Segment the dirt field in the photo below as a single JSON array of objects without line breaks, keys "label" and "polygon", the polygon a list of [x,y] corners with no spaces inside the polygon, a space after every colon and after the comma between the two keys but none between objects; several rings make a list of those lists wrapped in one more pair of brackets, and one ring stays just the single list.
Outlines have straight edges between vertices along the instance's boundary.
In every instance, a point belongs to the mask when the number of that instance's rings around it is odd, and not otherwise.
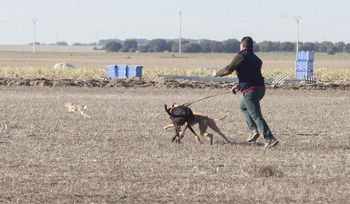
[{"label": "dirt field", "polygon": [[[170,143],[174,130],[162,130],[170,121],[162,106],[176,102],[184,103],[223,91],[223,89],[208,86],[201,89],[183,88],[174,89],[168,86],[127,88],[113,88],[45,86],[0,86],[0,202],[22,203],[195,203],[347,203],[350,199],[350,153],[350,91],[335,89],[320,90],[268,89],[265,97],[262,102],[262,111],[276,138],[281,141],[278,147],[266,151],[261,137],[255,145],[246,144],[247,130],[243,117],[238,108],[242,96],[229,94],[196,103],[191,106],[193,110],[217,117],[230,113],[225,120],[217,122],[218,127],[234,143],[228,144],[218,135],[214,133],[214,145],[210,146],[208,141],[201,145],[196,142],[192,134],[188,131],[181,144]],[[69,113],[63,104],[68,101],[88,105],[87,115],[91,115],[91,119],[85,119],[77,113]]]}]

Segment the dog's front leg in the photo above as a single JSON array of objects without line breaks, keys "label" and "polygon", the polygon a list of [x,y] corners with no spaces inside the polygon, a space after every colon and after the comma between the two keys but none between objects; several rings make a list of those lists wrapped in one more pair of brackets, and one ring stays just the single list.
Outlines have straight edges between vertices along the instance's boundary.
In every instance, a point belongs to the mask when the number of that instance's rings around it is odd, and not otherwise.
[{"label": "dog's front leg", "polygon": [[202,144],[202,142],[199,137],[194,131],[192,127],[191,128],[190,124],[187,125],[188,127],[195,136],[196,140]]},{"label": "dog's front leg", "polygon": [[175,135],[172,139],[172,143],[173,142],[176,140],[177,143],[179,139],[180,128],[181,127],[176,124],[176,123],[174,124],[175,130]]},{"label": "dog's front leg", "polygon": [[[184,137],[185,132],[187,128],[187,125],[185,126],[182,132],[181,131],[179,132],[179,138],[177,140],[178,143],[180,143],[180,140]],[[180,130],[181,130],[181,129]]]}]

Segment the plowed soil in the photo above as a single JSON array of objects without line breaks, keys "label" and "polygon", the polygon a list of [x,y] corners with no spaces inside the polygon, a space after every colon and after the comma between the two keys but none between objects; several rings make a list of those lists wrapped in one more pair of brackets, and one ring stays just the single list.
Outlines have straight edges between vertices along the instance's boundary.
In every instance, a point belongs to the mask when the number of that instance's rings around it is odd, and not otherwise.
[{"label": "plowed soil", "polygon": [[[330,83],[282,85],[269,85],[266,95],[262,101],[262,112],[274,135],[280,142],[276,148],[265,150],[263,138],[259,138],[255,145],[245,142],[248,131],[239,107],[242,95],[225,94],[195,103],[190,106],[193,110],[206,114],[211,117],[217,118],[229,113],[228,117],[221,121],[217,121],[217,125],[232,143],[228,143],[215,133],[213,146],[203,137],[204,144],[199,144],[189,130],[180,144],[170,143],[175,130],[163,130],[163,126],[169,124],[170,120],[164,109],[164,104],[189,102],[227,90],[233,84],[223,83],[209,83],[160,79],[97,80],[93,79],[66,80],[44,79],[14,79],[2,78],[0,84],[0,203],[11,203],[347,203],[350,199],[350,153],[350,98],[349,85],[345,83]],[[87,106],[86,114],[90,115],[92,119],[86,119],[78,113],[69,113],[64,105],[67,101]],[[198,133],[198,127],[193,128]]]},{"label": "plowed soil", "polygon": [[[215,82],[211,81],[207,82],[176,79],[168,79],[161,77],[150,79],[135,78],[117,79],[102,79],[88,78],[70,79],[48,78],[33,78],[27,77],[25,78],[0,78],[0,86],[20,86],[59,87],[67,87],[71,86],[76,87],[97,87],[101,88],[105,87],[140,88],[189,88],[200,89],[204,88],[217,89],[227,89],[234,84],[230,82]],[[350,90],[350,81],[338,81],[334,80],[332,81],[328,81],[313,83],[297,83],[279,84],[267,83],[266,86],[271,89],[281,89],[286,90],[290,89],[299,90]]]}]

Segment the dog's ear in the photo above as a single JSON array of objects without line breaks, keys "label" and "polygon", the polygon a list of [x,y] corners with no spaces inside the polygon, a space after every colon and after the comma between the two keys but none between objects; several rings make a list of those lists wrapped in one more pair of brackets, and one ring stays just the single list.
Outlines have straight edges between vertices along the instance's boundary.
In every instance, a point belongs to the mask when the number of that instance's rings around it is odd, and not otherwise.
[{"label": "dog's ear", "polygon": [[166,103],[164,106],[166,111],[168,110],[167,107]]}]

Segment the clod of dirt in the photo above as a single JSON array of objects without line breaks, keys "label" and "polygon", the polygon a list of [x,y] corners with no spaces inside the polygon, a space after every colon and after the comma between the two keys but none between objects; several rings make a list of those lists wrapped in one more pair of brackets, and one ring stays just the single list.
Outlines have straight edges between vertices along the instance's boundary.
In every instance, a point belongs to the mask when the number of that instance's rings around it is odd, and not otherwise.
[{"label": "clod of dirt", "polygon": [[284,176],[283,172],[276,167],[268,165],[265,166],[251,165],[248,169],[249,174],[253,175],[255,177],[267,177],[265,178],[274,177],[282,177]]}]

